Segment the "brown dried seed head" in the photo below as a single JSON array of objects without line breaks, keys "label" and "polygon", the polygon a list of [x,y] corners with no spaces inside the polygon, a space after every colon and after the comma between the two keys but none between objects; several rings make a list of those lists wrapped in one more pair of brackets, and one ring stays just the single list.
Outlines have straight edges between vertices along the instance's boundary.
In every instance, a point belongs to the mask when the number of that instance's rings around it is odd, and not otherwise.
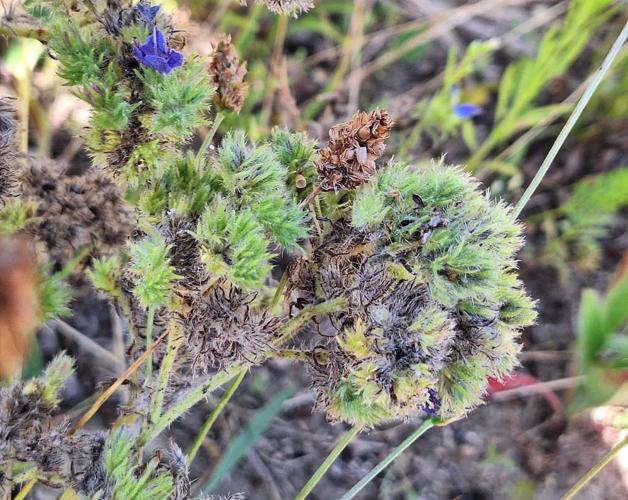
[{"label": "brown dried seed head", "polygon": [[[292,15],[295,16],[300,13],[305,12],[314,7],[314,0],[256,0],[258,4],[262,4],[266,5],[268,9],[275,13]],[[242,5],[247,5],[247,0],[239,0]]]},{"label": "brown dried seed head", "polygon": [[210,78],[216,88],[216,93],[218,104],[220,107],[238,112],[242,109],[248,92],[248,84],[244,82],[244,78],[247,72],[246,62],[241,63],[238,55],[229,35],[225,35],[218,43],[213,53],[209,68]]},{"label": "brown dried seed head", "polygon": [[0,207],[4,205],[8,200],[8,198],[15,196],[17,184],[16,178],[17,164],[17,150],[16,137],[17,123],[14,116],[14,112],[9,102],[5,99],[0,99]]},{"label": "brown dried seed head", "polygon": [[255,294],[249,294],[223,283],[219,283],[204,293],[199,293],[195,299],[189,303],[188,310],[181,314],[182,330],[187,337],[181,352],[191,363],[192,373],[206,373],[216,368],[223,368],[237,362],[255,362],[271,349],[272,341],[280,324],[280,320],[264,312],[258,311],[254,304]]},{"label": "brown dried seed head", "polygon": [[75,256],[78,250],[88,247],[92,256],[97,256],[109,254],[125,243],[134,226],[134,215],[132,209],[125,204],[119,188],[102,170],[92,167],[80,175],[70,175],[63,166],[51,161],[38,158],[30,158],[29,166],[22,179],[22,194],[25,200],[37,202],[36,220],[30,229],[44,245],[52,260],[62,265],[66,263]]},{"label": "brown dried seed head", "polygon": [[37,325],[37,317],[38,301],[36,268],[34,255],[26,239],[15,237],[5,237],[0,240],[0,354],[0,378],[5,378],[13,375],[21,367],[27,352],[30,339]]},{"label": "brown dried seed head", "polygon": [[329,132],[329,144],[319,152],[319,159],[316,166],[321,180],[321,189],[325,191],[348,189],[353,189],[365,183],[376,172],[376,162],[383,154],[385,150],[385,142],[388,138],[392,127],[394,123],[387,111],[378,109],[368,113],[358,112],[348,121],[335,126]]}]

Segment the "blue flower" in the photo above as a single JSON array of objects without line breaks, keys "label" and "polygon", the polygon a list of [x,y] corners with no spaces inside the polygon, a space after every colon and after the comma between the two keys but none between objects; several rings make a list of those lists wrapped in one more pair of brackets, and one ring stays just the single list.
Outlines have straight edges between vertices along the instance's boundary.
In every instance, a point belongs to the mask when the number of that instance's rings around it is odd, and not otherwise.
[{"label": "blue flower", "polygon": [[465,120],[473,117],[482,113],[482,108],[474,104],[468,103],[460,103],[460,87],[455,84],[450,87],[450,95],[452,106],[452,110],[454,115],[460,119]]},{"label": "blue flower", "polygon": [[154,23],[156,16],[160,9],[160,5],[151,6],[150,4],[141,2],[136,5],[136,9],[139,13],[141,18],[144,20],[147,25],[152,26]]},{"label": "blue flower", "polygon": [[155,27],[152,33],[143,45],[137,45],[133,47],[133,53],[137,60],[143,65],[151,68],[163,74],[168,74],[175,69],[183,64],[184,58],[181,53],[169,48],[161,31]]},{"label": "blue flower", "polygon": [[453,114],[461,119],[468,119],[482,113],[481,107],[474,104],[468,103],[462,103],[453,105]]}]

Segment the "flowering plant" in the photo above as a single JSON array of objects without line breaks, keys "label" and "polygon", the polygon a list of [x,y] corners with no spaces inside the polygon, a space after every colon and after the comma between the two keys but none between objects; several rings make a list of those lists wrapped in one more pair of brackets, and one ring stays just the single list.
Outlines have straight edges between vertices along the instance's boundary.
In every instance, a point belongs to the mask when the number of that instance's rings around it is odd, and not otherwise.
[{"label": "flowering plant", "polygon": [[[184,453],[175,442],[165,445],[159,439],[174,421],[218,388],[232,381],[231,395],[250,368],[280,357],[298,362],[311,379],[316,407],[332,422],[345,422],[353,428],[341,445],[359,432],[390,421],[415,418],[438,424],[463,416],[481,403],[489,380],[504,377],[516,366],[521,329],[535,321],[535,306],[518,277],[516,255],[523,245],[522,229],[508,204],[492,198],[461,166],[396,159],[387,143],[395,124],[387,110],[359,112],[330,129],[327,143],[318,144],[305,134],[275,127],[266,139],[255,142],[238,128],[217,133],[223,116],[242,111],[248,90],[247,69],[229,35],[218,36],[208,59],[191,52],[161,7],[143,2],[68,2],[52,0],[39,4],[48,10],[42,23],[49,52],[58,60],[58,75],[92,110],[83,138],[92,160],[90,167],[78,173],[57,162],[18,152],[13,114],[7,102],[0,107],[0,258],[0,269],[14,267],[26,289],[15,291],[40,325],[69,313],[71,296],[80,287],[93,287],[114,307],[123,325],[127,367],[77,422],[56,420],[62,385],[72,372],[72,360],[60,354],[40,377],[29,381],[14,380],[0,391],[1,465],[0,485],[9,491],[16,485],[41,481],[64,492],[98,498],[191,498],[190,466],[198,450],[196,444]],[[461,98],[457,84],[495,48],[490,43],[474,45],[463,65],[448,64],[445,83],[434,99],[417,107],[429,132],[437,121],[447,134],[468,128],[481,107]],[[101,433],[83,427],[116,389],[129,393],[112,428]],[[0,325],[25,346],[35,326],[35,320]],[[273,10],[290,15],[312,8],[312,2],[265,1]],[[13,376],[23,353],[0,366],[4,377]],[[202,442],[213,422],[211,415],[195,442]],[[297,497],[304,498],[316,483],[314,479]],[[15,301],[7,301],[7,315],[15,313]]]}]

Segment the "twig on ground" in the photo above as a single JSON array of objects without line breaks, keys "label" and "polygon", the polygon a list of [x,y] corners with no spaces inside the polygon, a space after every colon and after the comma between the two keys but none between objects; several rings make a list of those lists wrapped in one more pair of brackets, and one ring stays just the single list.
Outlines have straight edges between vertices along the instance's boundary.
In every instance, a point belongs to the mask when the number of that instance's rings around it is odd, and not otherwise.
[{"label": "twig on ground", "polygon": [[123,363],[120,358],[119,358],[87,336],[62,320],[58,319],[51,323],[63,336],[73,341],[100,360],[105,361],[105,365],[109,368],[118,373],[124,368]]}]

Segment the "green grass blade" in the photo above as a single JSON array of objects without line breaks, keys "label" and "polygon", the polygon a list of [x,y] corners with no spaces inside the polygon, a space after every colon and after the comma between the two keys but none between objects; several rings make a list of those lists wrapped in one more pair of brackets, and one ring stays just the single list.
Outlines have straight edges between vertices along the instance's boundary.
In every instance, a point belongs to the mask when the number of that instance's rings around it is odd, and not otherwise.
[{"label": "green grass blade", "polygon": [[208,493],[212,491],[217,487],[224,477],[228,475],[231,471],[253,446],[270,425],[275,416],[279,413],[283,402],[295,392],[295,386],[289,386],[281,391],[262,408],[258,411],[244,429],[231,441],[208,481],[202,488],[203,493]]},{"label": "green grass blade", "polygon": [[543,179],[557,155],[563,144],[606,74],[610,68],[614,60],[619,53],[628,36],[628,23],[627,21],[596,74],[578,102],[575,108],[560,133],[532,181],[513,210],[512,215],[513,220],[517,219],[523,209]]}]

